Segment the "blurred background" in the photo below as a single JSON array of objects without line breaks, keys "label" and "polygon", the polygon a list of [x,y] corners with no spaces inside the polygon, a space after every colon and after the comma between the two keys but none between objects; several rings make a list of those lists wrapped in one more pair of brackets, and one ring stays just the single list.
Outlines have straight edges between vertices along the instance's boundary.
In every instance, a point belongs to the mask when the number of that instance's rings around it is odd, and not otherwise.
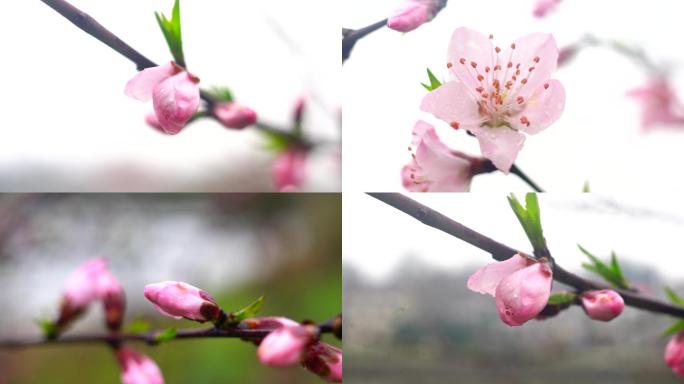
[{"label": "blurred background", "polygon": [[[673,322],[672,318],[626,307],[622,315],[608,324],[590,320],[579,307],[573,307],[550,320],[530,322],[521,327],[509,327],[499,321],[493,298],[468,291],[466,284],[467,278],[479,268],[493,261],[488,254],[440,231],[424,225],[411,217],[367,195],[345,194],[344,240],[345,376],[347,381],[373,384],[396,383],[550,383],[673,383],[679,381],[662,360],[667,339],[660,334]],[[577,195],[545,194],[539,196],[545,238],[556,260],[564,268],[592,279],[600,279],[580,267],[587,259],[577,248],[578,243],[603,260],[607,260],[612,249],[616,252],[627,278],[645,294],[666,300],[662,288],[667,285],[684,294],[684,271],[681,252],[681,234],[684,229],[684,207],[677,196],[665,195],[628,195],[615,198],[592,194]],[[524,251],[532,251],[529,243],[503,194],[413,194],[412,198],[502,243]],[[564,289],[562,285],[554,282],[554,289]]]},{"label": "blurred background", "polygon": [[[13,59],[0,61],[0,72],[7,74],[0,97],[4,117],[0,133],[0,183],[3,191],[175,191],[272,191],[271,166],[275,154],[265,149],[267,142],[257,130],[229,130],[212,120],[200,120],[174,136],[164,135],[144,124],[145,115],[152,111],[152,105],[124,96],[124,86],[136,73],[134,65],[114,51],[77,28],[41,1],[21,1],[12,11],[0,13],[0,29],[4,55]],[[340,189],[339,148],[340,103],[339,96],[339,25],[329,20],[337,15],[334,4],[312,0],[274,1],[213,0],[193,1],[180,0],[184,50],[190,70],[201,79],[200,87],[227,86],[232,90],[237,101],[254,109],[262,121],[284,128],[290,127],[293,106],[298,95],[306,95],[308,102],[303,124],[304,133],[314,141],[325,143],[312,153],[307,165],[307,176],[303,191],[335,191]],[[171,57],[154,15],[155,10],[170,15],[174,0],[122,1],[72,0],[72,4],[89,14],[111,31],[156,63],[170,61]]]},{"label": "blurred background", "polygon": [[[463,2],[454,0],[432,21],[406,34],[384,28],[359,41],[343,68],[344,141],[348,156],[344,157],[345,189],[352,191],[401,191],[400,169],[410,161],[411,132],[416,120],[422,119],[434,125],[443,141],[455,149],[474,154],[480,153],[477,141],[463,132],[454,132],[447,124],[420,110],[419,105],[426,92],[420,83],[427,81],[426,68],[430,68],[439,79],[448,79],[446,64],[447,48],[454,29],[463,26],[494,35],[494,41],[503,46],[524,35],[535,32],[553,33],[559,47],[568,46],[590,34],[601,40],[614,40],[633,48],[641,49],[658,65],[669,70],[673,89],[680,99],[684,98],[684,50],[674,49],[676,37],[684,34],[680,16],[684,10],[684,2],[672,0],[632,1],[607,0],[598,2],[564,0],[545,19],[535,19],[532,14],[536,0],[486,0]],[[566,107],[560,119],[544,131],[528,139],[515,162],[548,192],[580,192],[585,181],[589,181],[592,191],[684,191],[684,178],[672,176],[676,166],[684,160],[684,125],[642,133],[640,126],[640,103],[624,94],[647,83],[646,73],[636,63],[608,48],[594,47],[584,49],[568,64],[558,69],[553,77],[562,81],[566,91]],[[347,0],[341,11],[340,21],[344,27],[354,29],[366,26],[388,17],[405,3],[401,0]],[[498,173],[476,177],[472,187],[473,192],[529,190],[516,176],[505,177]]]},{"label": "blurred background", "polygon": [[[110,270],[119,279],[127,294],[126,326],[136,319],[142,319],[161,329],[172,326],[180,328],[203,327],[191,321],[171,319],[160,315],[142,295],[144,284],[166,280],[184,281],[210,292],[226,311],[238,310],[264,294],[265,302],[260,315],[281,315],[297,320],[324,321],[341,312],[341,200],[337,194],[183,195],[4,195],[0,196],[0,284],[3,288],[0,305],[4,310],[0,320],[0,339],[37,338],[41,335],[34,320],[56,316],[64,279],[85,260],[99,256],[108,257]],[[147,347],[140,343],[130,344],[152,357],[159,364],[167,383],[263,383],[320,383],[318,377],[301,368],[278,370],[258,365],[255,346],[235,339],[172,340],[158,347]],[[48,346],[0,351],[0,383],[119,383],[119,368],[109,348],[103,344]],[[66,332],[71,335],[104,332],[103,314],[99,306],[93,305],[84,318]],[[340,342],[328,335],[323,340],[339,346]]]}]

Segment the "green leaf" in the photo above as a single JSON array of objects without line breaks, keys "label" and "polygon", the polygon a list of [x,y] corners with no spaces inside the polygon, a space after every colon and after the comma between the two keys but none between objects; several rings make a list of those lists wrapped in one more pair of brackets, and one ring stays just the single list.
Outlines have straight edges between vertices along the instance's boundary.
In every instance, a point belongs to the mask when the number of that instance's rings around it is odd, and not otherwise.
[{"label": "green leaf", "polygon": [[154,337],[154,340],[159,343],[171,340],[175,338],[177,334],[177,331],[175,327],[170,327],[163,331],[158,332]]},{"label": "green leaf", "polygon": [[587,179],[583,185],[582,189],[582,193],[590,193],[590,185],[588,180]]},{"label": "green leaf", "polygon": [[517,217],[533,247],[536,257],[548,256],[549,252],[546,245],[546,241],[543,235],[540,216],[540,210],[536,193],[527,193],[525,201],[527,206],[522,206],[514,194],[509,195],[508,200],[512,209]]},{"label": "green leaf", "polygon": [[576,299],[578,295],[573,292],[562,291],[564,292],[558,292],[552,293],[548,300],[547,305],[559,305],[573,303]]},{"label": "green leaf", "polygon": [[233,312],[231,318],[231,323],[235,324],[245,319],[253,317],[257,315],[263,305],[264,301],[264,297],[262,296],[250,304],[246,307],[237,311]]},{"label": "green leaf", "polygon": [[421,83],[421,84],[426,90],[431,91],[436,89],[440,87],[442,84],[436,77],[428,67],[427,69],[428,78],[429,80],[429,84],[427,84]]},{"label": "green leaf", "polygon": [[582,267],[600,276],[614,287],[624,289],[628,289],[629,285],[623,274],[618,262],[615,252],[611,252],[611,258],[610,265],[606,264],[580,245],[578,244],[579,250],[587,256],[591,260],[591,264],[583,262]]},{"label": "green leaf", "polygon": [[662,336],[669,336],[677,333],[680,331],[684,330],[684,320],[678,320],[678,321],[674,323],[664,331],[663,330]]},{"label": "green leaf", "polygon": [[129,333],[144,333],[150,330],[151,328],[151,324],[142,318],[136,318],[125,327],[125,331]]},{"label": "green leaf", "polygon": [[232,94],[231,90],[227,87],[212,87],[211,89],[207,90],[207,94],[208,93],[214,98],[224,102],[233,102],[234,100],[233,94]]},{"label": "green leaf", "polygon": [[44,337],[48,340],[54,340],[58,335],[58,329],[56,324],[54,321],[47,319],[36,319],[35,322],[41,330]]},{"label": "green leaf", "polygon": [[183,48],[181,33],[181,25],[179,0],[175,0],[174,6],[172,10],[172,16],[170,20],[161,12],[155,12],[155,16],[164,36],[168,46],[176,63],[181,66],[185,67]]},{"label": "green leaf", "polygon": [[286,150],[290,145],[292,140],[289,136],[281,134],[276,132],[270,131],[260,131],[264,137],[266,141],[264,148],[275,153],[280,153]]},{"label": "green leaf", "polygon": [[675,292],[675,291],[668,287],[665,287],[664,290],[667,295],[669,300],[673,303],[680,306],[684,306],[684,299]]}]

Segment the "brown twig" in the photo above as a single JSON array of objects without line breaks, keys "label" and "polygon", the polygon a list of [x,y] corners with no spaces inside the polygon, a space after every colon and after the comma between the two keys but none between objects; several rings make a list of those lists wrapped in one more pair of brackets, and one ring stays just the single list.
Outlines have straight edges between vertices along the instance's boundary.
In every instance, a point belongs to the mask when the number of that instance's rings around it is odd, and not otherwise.
[{"label": "brown twig", "polygon": [[[44,3],[56,11],[71,22],[76,26],[114,50],[134,63],[138,71],[151,67],[157,66],[157,64],[133,48],[99,23],[93,18],[84,12],[64,0],[40,0]],[[304,142],[307,147],[312,144],[306,143],[304,139],[286,130],[278,128],[266,123],[258,122],[254,126],[260,130],[281,135],[287,138],[291,141],[300,143]],[[206,102],[208,110],[213,110],[213,106],[220,102],[207,92],[202,90],[199,96]],[[208,115],[213,117],[213,113]]]},{"label": "brown twig", "polygon": [[342,63],[344,63],[349,57],[353,48],[358,41],[367,35],[385,26],[386,26],[388,19],[384,19],[365,27],[355,30],[347,29],[343,29],[342,36],[343,34],[342,45]]},{"label": "brown twig", "polygon": [[[507,259],[518,253],[525,255],[525,253],[498,242],[412,199],[397,193],[369,193],[369,195],[415,218],[424,224],[449,234],[491,254],[495,260],[502,261]],[[613,288],[606,285],[583,278],[566,270],[554,262],[553,271],[554,280],[570,286],[580,291],[600,289],[613,289],[621,295],[626,305],[655,313],[665,314],[684,319],[684,307],[675,306],[661,301],[643,296],[638,293],[627,290]]]},{"label": "brown twig", "polygon": [[[127,341],[135,341],[144,342],[149,345],[157,345],[160,343],[156,337],[163,331],[156,330],[143,333],[126,333],[92,334],[68,336],[60,337],[54,340],[37,339],[35,340],[8,340],[0,341],[0,348],[20,348],[40,346],[72,344],[95,343],[100,343],[115,344]],[[185,339],[212,338],[237,338],[247,340],[261,340],[274,330],[270,330],[230,328],[226,329],[213,328],[190,329],[178,330],[175,337],[170,340]],[[317,325],[321,334],[329,333],[337,336],[341,339],[342,318],[341,314],[325,322]]]}]

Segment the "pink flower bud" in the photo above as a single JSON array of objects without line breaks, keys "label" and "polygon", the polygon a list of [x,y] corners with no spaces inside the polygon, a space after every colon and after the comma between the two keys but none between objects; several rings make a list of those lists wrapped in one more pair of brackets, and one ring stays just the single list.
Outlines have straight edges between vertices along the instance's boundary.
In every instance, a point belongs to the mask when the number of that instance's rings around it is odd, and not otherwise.
[{"label": "pink flower bud", "polygon": [[159,368],[153,360],[146,356],[128,347],[122,347],[115,352],[121,368],[121,380],[123,384],[164,384],[163,376]]},{"label": "pink flower bud", "polygon": [[305,368],[321,377],[326,381],[331,382],[342,382],[343,378],[343,367],[342,350],[331,345],[321,342],[317,342],[308,349],[303,365],[304,364]]},{"label": "pink flower bud", "polygon": [[163,81],[154,88],[153,95],[153,104],[156,115],[164,131],[170,134],[175,134],[179,132],[198,109],[200,101],[198,82],[200,80],[187,72],[181,72]]},{"label": "pink flower bud", "polygon": [[63,298],[60,308],[60,313],[56,323],[58,327],[62,328],[85,311],[90,303],[98,298],[97,281],[99,274],[106,270],[107,262],[103,257],[89,260],[82,264],[65,279]]},{"label": "pink flower bud", "polygon": [[288,367],[296,365],[303,361],[307,349],[315,340],[318,332],[311,326],[300,326],[287,326],[281,327],[273,331],[261,341],[257,353],[260,362],[265,365],[277,367]]},{"label": "pink flower bud", "polygon": [[444,6],[446,2],[442,0],[414,0],[399,10],[392,16],[388,19],[387,26],[391,29],[401,32],[409,32],[419,27],[423,24],[432,20],[435,16]]},{"label": "pink flower bud", "polygon": [[497,308],[500,317],[503,322],[510,326],[519,326],[534,318],[543,310],[547,303],[550,295],[552,283],[552,270],[546,262],[539,262],[519,270],[505,277],[496,287],[495,298]]},{"label": "pink flower bud", "polygon": [[98,297],[103,301],[103,305],[105,312],[105,318],[108,329],[112,331],[116,331],[120,330],[123,320],[125,308],[125,297],[123,289],[117,280],[109,271],[105,270],[98,276],[97,285]]},{"label": "pink flower bud", "polygon": [[241,328],[250,329],[273,330],[278,329],[282,327],[295,327],[301,324],[289,318],[283,317],[255,317],[246,319],[240,322],[239,327]]},{"label": "pink flower bud", "polygon": [[609,321],[615,318],[621,314],[624,308],[624,301],[618,293],[612,290],[600,290],[596,291],[590,291],[584,292],[581,296],[581,303],[584,310],[589,317],[595,320],[604,321]]},{"label": "pink flower bud", "polygon": [[148,113],[145,117],[145,121],[147,125],[162,133],[165,133],[159,121],[154,113]]},{"label": "pink flower bud", "polygon": [[221,312],[220,308],[212,297],[206,292],[184,282],[170,281],[160,282],[146,285],[144,289],[144,294],[147,299],[152,302],[161,314],[178,319],[184,318],[200,322],[211,321],[217,320]]},{"label": "pink flower bud", "polygon": [[238,104],[234,102],[229,103],[219,103],[214,108],[214,114],[219,121],[227,128],[236,129],[242,129],[248,126],[255,124],[257,120],[257,115],[255,111],[247,107]]},{"label": "pink flower bud", "polygon": [[671,338],[667,345],[665,350],[664,359],[666,363],[671,369],[675,373],[680,376],[684,376],[684,331],[681,331]]},{"label": "pink flower bud", "polygon": [[171,62],[161,66],[148,68],[141,71],[128,82],[125,88],[126,95],[142,101],[152,99],[155,112],[158,122],[164,132],[170,134],[177,134],[198,109],[200,100],[198,83],[199,79],[174,63]]},{"label": "pink flower bud", "polygon": [[577,53],[579,49],[576,45],[569,45],[565,47],[564,47],[559,50],[558,61],[558,66],[561,66],[565,64],[571,60]]},{"label": "pink flower bud", "polygon": [[555,9],[562,0],[538,0],[536,4],[533,12],[534,16],[538,18],[544,18],[547,14]]},{"label": "pink flower bud", "polygon": [[305,175],[307,151],[294,147],[283,151],[275,160],[272,166],[272,175],[275,188],[279,191],[285,191],[296,190],[304,181]]},{"label": "pink flower bud", "polygon": [[626,95],[637,99],[641,105],[641,122],[642,130],[647,131],[653,128],[666,127],[670,127],[681,128],[684,124],[684,107],[674,91],[670,79],[660,75],[649,79],[648,83],[641,87],[629,91]]}]

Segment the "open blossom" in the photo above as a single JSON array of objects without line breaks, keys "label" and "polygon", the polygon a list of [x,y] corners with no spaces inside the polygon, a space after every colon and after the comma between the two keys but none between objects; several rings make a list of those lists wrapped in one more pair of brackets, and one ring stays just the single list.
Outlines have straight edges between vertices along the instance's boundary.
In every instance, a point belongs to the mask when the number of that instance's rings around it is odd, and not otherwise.
[{"label": "open blossom", "polygon": [[680,376],[684,376],[684,331],[680,331],[670,339],[666,347],[664,355],[664,359],[667,365],[671,368],[673,372]]},{"label": "open blossom", "polygon": [[459,192],[468,191],[474,172],[481,160],[450,149],[439,139],[433,126],[423,121],[418,121],[413,130],[413,145],[415,149],[409,164],[403,167],[401,172],[402,184],[409,192]]},{"label": "open blossom", "polygon": [[178,319],[184,318],[200,322],[211,321],[217,320],[221,312],[220,308],[213,298],[206,292],[187,283],[174,281],[166,281],[147,285],[144,287],[144,294],[146,298],[154,304],[156,308],[161,314]]},{"label": "open blossom", "polygon": [[615,318],[621,314],[624,308],[624,301],[618,293],[612,290],[599,290],[597,291],[590,291],[584,292],[581,296],[581,303],[584,310],[591,319],[602,321],[609,321]]},{"label": "open blossom", "polygon": [[178,133],[199,108],[200,100],[198,83],[199,79],[173,62],[164,65],[143,69],[126,84],[125,91],[126,95],[142,101],[152,100],[155,113],[159,124],[165,133],[172,134]]},{"label": "open blossom", "polygon": [[261,341],[257,351],[257,355],[261,364],[278,367],[288,367],[296,365],[302,362],[309,346],[315,341],[317,334],[316,330],[310,326],[302,325],[284,326],[273,331]]},{"label": "open blossom", "polygon": [[289,191],[298,189],[304,182],[306,174],[306,160],[308,155],[305,149],[297,147],[292,147],[282,152],[277,156],[272,165],[272,180],[277,191]]},{"label": "open blossom", "polygon": [[470,290],[495,297],[497,309],[501,320],[509,326],[519,326],[534,318],[543,310],[547,303],[550,295],[552,282],[552,271],[547,262],[536,262],[529,260],[520,254],[516,254],[507,260],[490,264],[475,272],[469,279],[467,285]]},{"label": "open blossom", "polygon": [[535,17],[540,18],[545,17],[548,13],[552,11],[560,4],[561,0],[538,0],[535,5],[533,13]]},{"label": "open blossom", "polygon": [[641,126],[644,131],[654,128],[666,126],[684,126],[684,108],[674,92],[667,78],[663,76],[656,76],[648,81],[648,83],[642,87],[634,89],[628,92],[627,95],[638,99],[641,105]]},{"label": "open blossom", "polygon": [[255,111],[249,108],[234,102],[226,102],[224,103],[218,103],[214,108],[214,114],[219,121],[227,128],[236,129],[242,129],[248,126],[255,124],[257,120],[257,115]]},{"label": "open blossom", "polygon": [[565,102],[565,90],[559,81],[548,79],[556,68],[559,53],[554,38],[548,34],[539,33],[528,35],[518,39],[508,47],[501,48],[493,45],[491,38],[467,28],[457,28],[453,35],[448,51],[447,65],[453,78],[426,95],[421,104],[421,109],[448,123],[455,129],[462,128],[477,136],[483,156],[491,160],[496,167],[507,174],[523,144],[526,134],[536,134],[555,122],[561,115]]},{"label": "open blossom", "polygon": [[319,341],[312,345],[308,350],[303,364],[305,368],[319,376],[326,381],[331,382],[342,382],[343,378],[343,361],[342,350],[326,343]]},{"label": "open blossom", "polygon": [[437,14],[446,4],[446,0],[412,0],[388,19],[387,26],[391,29],[401,32],[409,32],[419,27],[423,24],[432,20]]},{"label": "open blossom", "polygon": [[128,347],[122,347],[116,350],[116,354],[121,370],[121,378],[122,384],[164,384],[163,376],[159,368],[153,360],[146,356]]}]

